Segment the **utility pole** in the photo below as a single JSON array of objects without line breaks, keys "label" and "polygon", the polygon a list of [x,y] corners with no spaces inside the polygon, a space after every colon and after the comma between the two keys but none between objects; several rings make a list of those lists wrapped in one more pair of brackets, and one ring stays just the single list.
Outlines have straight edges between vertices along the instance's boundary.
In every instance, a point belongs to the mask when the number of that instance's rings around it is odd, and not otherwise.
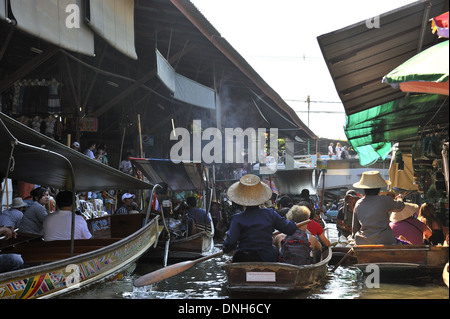
[{"label": "utility pole", "polygon": [[[308,123],[307,125],[309,129],[310,125],[310,97],[308,94],[307,99],[307,113],[308,117],[307,119]],[[310,141],[308,138],[307,149],[307,155],[310,155]]]}]

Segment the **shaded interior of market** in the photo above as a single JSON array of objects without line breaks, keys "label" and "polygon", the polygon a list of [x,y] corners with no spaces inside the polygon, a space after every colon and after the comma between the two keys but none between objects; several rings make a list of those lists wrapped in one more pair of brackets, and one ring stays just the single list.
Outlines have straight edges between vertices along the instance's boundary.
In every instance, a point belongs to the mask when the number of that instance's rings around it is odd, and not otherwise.
[{"label": "shaded interior of market", "polygon": [[[164,215],[170,215],[182,205],[184,195],[195,195],[207,211],[219,203],[229,210],[225,226],[216,229],[215,238],[222,242],[234,209],[225,192],[246,173],[255,173],[273,190],[274,201],[284,195],[299,196],[301,190],[308,190],[321,217],[327,219],[327,211],[334,211],[346,193],[366,170],[377,170],[392,183],[390,189],[411,201],[432,203],[448,234],[449,178],[448,174],[449,100],[448,95],[406,93],[381,81],[385,75],[416,54],[445,41],[430,31],[430,19],[449,10],[447,0],[420,0],[379,16],[381,28],[369,28],[365,21],[319,36],[318,43],[346,115],[345,141],[320,138],[299,117],[296,112],[251,66],[189,0],[129,0],[121,21],[131,33],[112,39],[99,32],[94,25],[97,17],[89,1],[79,1],[82,27],[77,36],[88,34],[91,40],[84,43],[78,38],[54,43],[66,22],[63,8],[50,12],[56,27],[46,34],[26,28],[24,18],[39,5],[32,3],[12,4],[12,0],[0,0],[0,178],[10,178],[15,189],[18,181],[49,186],[56,190],[69,189],[83,196],[96,191],[108,204],[101,208],[112,214],[119,206],[123,193],[135,193],[140,213],[120,236],[98,232],[98,239],[115,243],[144,227],[150,216],[160,218],[160,245],[163,239],[167,246],[158,246],[167,260],[169,242],[175,247],[179,238],[170,234]],[[244,162],[208,163],[194,160],[196,143],[202,148],[209,143],[207,139],[195,141],[208,128],[215,128],[223,138],[228,128],[264,130],[267,164],[248,160],[250,137],[242,147]],[[186,129],[189,134],[189,163],[171,162],[171,152],[179,140],[173,137],[176,128]],[[107,145],[108,166],[88,158],[82,152],[93,143]],[[346,158],[327,157],[329,144],[337,142],[350,147],[355,152]],[[121,161],[130,155],[134,170],[131,175],[120,170]],[[277,132],[277,154],[270,154],[271,129]],[[58,110],[51,110],[52,85],[57,85]],[[189,91],[180,95],[167,79],[174,76],[174,83]],[[160,204],[167,205],[157,214],[155,207]],[[79,151],[71,148],[74,142],[81,144]],[[125,217],[114,220],[116,229]],[[221,139],[223,159],[227,148]],[[70,257],[76,244],[72,237]]]}]

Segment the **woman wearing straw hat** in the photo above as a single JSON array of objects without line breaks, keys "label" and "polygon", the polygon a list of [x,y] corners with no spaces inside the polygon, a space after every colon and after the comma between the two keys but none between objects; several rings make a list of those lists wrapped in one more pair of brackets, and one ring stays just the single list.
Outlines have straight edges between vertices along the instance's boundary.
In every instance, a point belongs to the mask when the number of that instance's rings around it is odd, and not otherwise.
[{"label": "woman wearing straw hat", "polygon": [[425,238],[425,241],[433,234],[426,224],[413,217],[414,214],[419,211],[419,205],[410,203],[405,203],[405,207],[402,211],[396,212],[392,212],[390,216],[390,226],[394,234],[398,239],[400,236],[410,243],[414,245],[422,245]]},{"label": "woman wearing straw hat", "polygon": [[232,218],[230,227],[224,240],[223,249],[224,253],[229,253],[236,249],[233,258],[233,262],[259,261],[268,262],[276,262],[278,259],[278,253],[276,249],[272,244],[272,233],[276,229],[288,235],[292,235],[297,228],[294,222],[286,220],[271,208],[260,208],[259,206],[271,198],[272,194],[272,190],[265,184],[261,182],[259,177],[253,174],[249,174],[242,177],[239,181],[230,186],[227,192],[228,197],[232,202],[246,207],[244,212],[236,214]]},{"label": "woman wearing straw hat", "polygon": [[356,188],[363,189],[366,195],[356,203],[354,210],[352,227],[356,245],[374,244],[395,245],[397,241],[389,225],[390,219],[390,212],[397,212],[403,210],[406,205],[400,200],[395,200],[388,196],[379,196],[380,189],[387,187],[389,183],[383,179],[378,171],[367,171],[362,174],[361,180],[353,185]]}]

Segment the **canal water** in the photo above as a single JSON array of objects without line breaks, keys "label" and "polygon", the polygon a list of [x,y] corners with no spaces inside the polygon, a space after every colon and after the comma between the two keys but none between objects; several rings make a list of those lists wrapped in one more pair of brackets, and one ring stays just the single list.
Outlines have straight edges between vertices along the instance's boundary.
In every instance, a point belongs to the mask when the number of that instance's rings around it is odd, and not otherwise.
[{"label": "canal water", "polygon": [[[133,286],[133,282],[136,278],[161,268],[163,262],[139,262],[133,274],[86,287],[67,295],[58,298],[63,299],[151,299],[155,300],[168,299],[180,300],[195,299],[233,299],[226,289],[227,283],[225,273],[221,266],[227,262],[230,256],[223,255],[200,263],[178,275],[151,286],[137,288]],[[341,266],[333,273],[329,271],[327,275],[318,286],[310,290],[288,296],[291,299],[449,299],[449,290],[444,283],[441,276],[418,280],[410,280],[398,282],[380,282],[379,287],[374,287],[374,282],[355,267],[347,266]],[[333,238],[336,234],[335,224],[329,224],[329,238]],[[213,253],[220,250],[219,244],[214,249]],[[329,266],[329,270],[333,269],[333,266]]]}]

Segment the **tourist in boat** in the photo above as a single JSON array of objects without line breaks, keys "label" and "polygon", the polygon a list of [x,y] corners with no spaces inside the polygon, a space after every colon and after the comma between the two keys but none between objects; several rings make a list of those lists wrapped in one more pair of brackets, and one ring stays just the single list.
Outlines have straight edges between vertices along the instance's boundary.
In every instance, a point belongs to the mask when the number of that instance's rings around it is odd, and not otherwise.
[{"label": "tourist in boat", "polygon": [[285,195],[286,196],[282,196],[278,201],[278,203],[277,212],[283,217],[285,217],[290,208],[293,206],[293,202],[291,198],[289,196]]},{"label": "tourist in boat", "polygon": [[272,209],[258,207],[272,197],[272,188],[261,182],[258,176],[251,174],[246,174],[239,181],[230,186],[227,192],[228,198],[233,202],[246,207],[244,212],[236,214],[232,218],[230,227],[226,235],[223,246],[223,251],[227,254],[235,251],[233,258],[233,262],[257,261],[270,262],[276,262],[278,259],[278,251],[272,244],[272,233],[276,229],[288,235],[292,235],[297,228],[294,222],[285,219]]},{"label": "tourist in boat", "polygon": [[348,190],[344,198],[344,204],[339,210],[337,215],[337,219],[336,226],[339,232],[339,236],[343,236],[347,237],[352,234],[352,229],[353,213],[355,205],[359,197],[355,190]]},{"label": "tourist in boat", "polygon": [[428,239],[428,243],[435,245],[444,243],[445,238],[442,227],[442,221],[436,217],[435,213],[434,206],[428,203],[423,203],[420,207],[417,219],[426,224],[432,231],[432,235]]},{"label": "tourist in boat", "polygon": [[22,198],[21,197],[18,197],[14,198],[12,203],[9,209],[2,212],[0,212],[0,225],[6,226],[9,227],[18,228],[19,225],[23,217],[23,212],[28,206],[28,204],[24,202]]},{"label": "tourist in boat", "polygon": [[[322,247],[317,238],[311,235],[307,230],[307,225],[303,225],[297,229],[293,235],[286,236],[285,234],[281,234],[275,237],[274,244],[279,248],[280,254],[280,261],[286,263],[301,265],[311,264],[313,261],[313,257],[316,253],[320,254]],[[310,218],[310,212],[307,207],[303,206],[294,205],[288,212],[286,216],[287,219],[296,223],[300,223]]]},{"label": "tourist in boat", "polygon": [[33,199],[32,204],[26,209],[24,213],[21,221],[19,225],[19,232],[22,233],[42,235],[43,227],[43,223],[48,214],[45,207],[50,201],[49,194],[47,189],[43,187],[34,188],[30,193]]},{"label": "tourist in boat", "polygon": [[[60,191],[56,196],[56,204],[58,208],[56,212],[47,216],[44,221],[43,226],[43,236],[45,241],[63,240],[67,240],[71,239],[72,220],[73,198],[73,193],[70,191]],[[80,215],[76,214],[75,218],[74,239],[90,239],[92,236],[88,228],[86,220]]]},{"label": "tourist in boat", "polygon": [[211,220],[210,218],[204,209],[197,207],[197,199],[192,196],[186,199],[186,203],[188,206],[187,214],[188,220],[188,234],[191,235],[198,232],[197,227],[203,230],[210,226]]},{"label": "tourist in boat", "polygon": [[388,186],[388,182],[383,179],[378,171],[367,171],[362,174],[360,181],[352,185],[356,188],[364,190],[365,196],[356,203],[353,216],[353,222],[352,227],[356,245],[373,244],[393,245],[398,243],[392,230],[389,225],[390,212],[397,212],[402,210],[405,206],[402,200],[395,200],[387,196],[379,196],[380,189]]},{"label": "tourist in boat", "polygon": [[405,203],[405,207],[402,211],[398,212],[392,212],[390,218],[390,226],[396,238],[401,240],[406,241],[414,245],[422,245],[424,241],[428,239],[432,235],[431,231],[427,225],[414,217],[414,214],[418,212],[419,206],[415,204],[409,203]]},{"label": "tourist in boat", "polygon": [[135,195],[134,194],[126,193],[122,195],[122,204],[123,204],[120,208],[116,210],[114,214],[119,215],[123,215],[135,213],[139,213],[136,210],[137,205],[132,205],[136,203],[133,202]]},{"label": "tourist in boat", "polygon": [[[17,254],[0,254],[0,273],[2,273],[17,270],[23,268],[24,263],[21,255]],[[13,227],[0,226],[0,236],[5,238],[0,240],[7,240],[12,238],[16,238],[17,236],[16,232],[11,228]]]},{"label": "tourist in boat", "polygon": [[[308,231],[314,236],[315,236],[319,239],[321,244],[326,247],[329,247],[331,244],[325,234],[324,229],[320,223],[318,222],[310,215],[310,219],[311,221],[307,226]],[[301,205],[301,203],[298,205],[304,207],[310,211],[308,206]]]}]

